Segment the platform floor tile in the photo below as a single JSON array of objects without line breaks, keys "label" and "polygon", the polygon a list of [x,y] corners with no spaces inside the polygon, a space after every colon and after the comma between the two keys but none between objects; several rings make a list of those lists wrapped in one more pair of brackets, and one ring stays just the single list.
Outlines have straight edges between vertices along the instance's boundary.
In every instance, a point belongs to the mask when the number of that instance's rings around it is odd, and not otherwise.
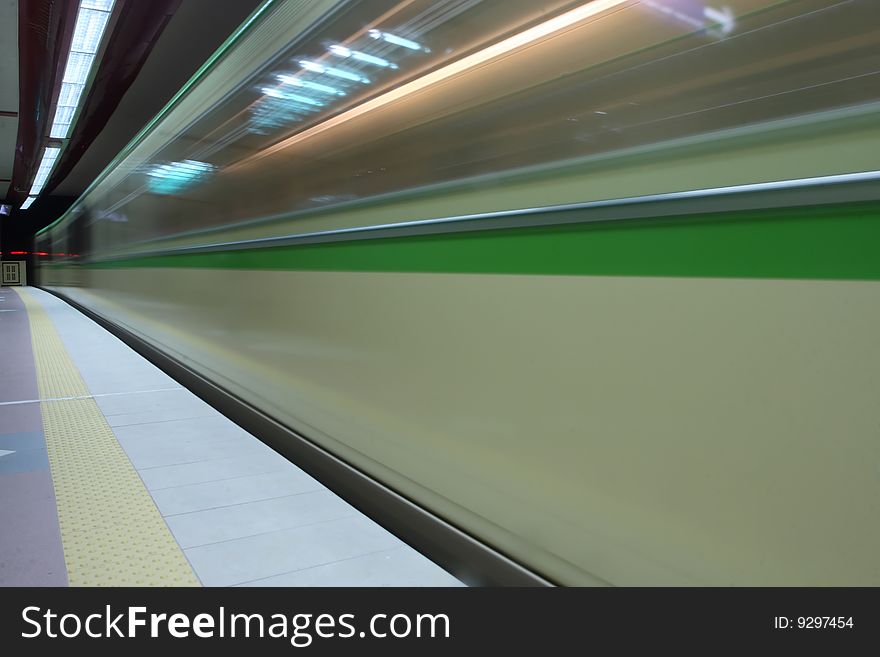
[{"label": "platform floor tile", "polygon": [[27,309],[39,387],[44,432],[54,488],[65,561],[69,583],[74,586],[165,585],[198,585],[198,580],[132,465],[103,416],[56,332],[52,321],[28,289],[18,291]]},{"label": "platform floor tile", "polygon": [[420,554],[410,549],[398,548],[387,550],[302,569],[242,584],[246,586],[291,587],[327,587],[342,586],[353,577],[357,577],[363,586],[436,587],[459,587],[464,586],[461,582]]},{"label": "platform floor tile", "polygon": [[[391,586],[460,586],[460,582],[327,489],[321,483],[193,395],[111,335],[59,299],[41,290],[29,291],[57,330],[55,349],[62,345],[81,377],[68,376],[51,390],[56,395],[79,396],[75,401],[51,402],[54,414],[70,408],[101,417],[101,426],[94,431],[117,456],[121,454],[140,486],[139,500],[147,499],[178,552],[204,585],[280,585],[289,580],[292,585]],[[65,498],[65,517],[69,517],[69,496]],[[127,508],[133,505],[123,495],[121,505]],[[97,554],[107,549],[94,545]]]}]

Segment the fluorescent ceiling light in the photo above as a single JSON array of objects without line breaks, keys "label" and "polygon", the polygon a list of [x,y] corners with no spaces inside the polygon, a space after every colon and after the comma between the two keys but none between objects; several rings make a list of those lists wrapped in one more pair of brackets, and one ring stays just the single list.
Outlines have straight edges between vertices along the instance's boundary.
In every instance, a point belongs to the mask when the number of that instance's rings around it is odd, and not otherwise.
[{"label": "fluorescent ceiling light", "polygon": [[57,159],[61,149],[56,147],[47,147],[44,152],[31,188],[30,195],[35,196],[39,194],[49,175]]},{"label": "fluorescent ceiling light", "polygon": [[84,84],[89,74],[94,58],[94,54],[82,52],[71,52],[67,61],[63,81],[78,84]]},{"label": "fluorescent ceiling light", "polygon": [[80,52],[94,55],[98,50],[109,16],[109,12],[80,7],[71,45],[71,52]]},{"label": "fluorescent ceiling light", "polygon": [[84,87],[82,84],[65,82],[66,83],[62,83],[58,101],[59,106],[71,106],[75,107],[78,103]]},{"label": "fluorescent ceiling light", "polygon": [[50,130],[50,138],[56,138],[61,139],[66,138],[70,127],[70,123],[64,123],[59,121],[55,121],[52,126]]},{"label": "fluorescent ceiling light", "polygon": [[28,196],[26,200],[24,201],[20,207],[21,210],[25,210],[29,208],[36,199],[36,197],[34,196]]},{"label": "fluorescent ceiling light", "polygon": [[57,109],[55,117],[55,121],[68,124],[71,123],[76,107],[74,106],[59,105]]},{"label": "fluorescent ceiling light", "polygon": [[67,138],[86,83],[94,63],[95,57],[103,37],[113,4],[113,0],[82,0],[78,12],[69,54],[65,68],[62,86],[55,115],[50,132],[51,138]]},{"label": "fluorescent ceiling light", "polygon": [[[49,135],[53,139],[63,139],[67,138],[75,116],[105,30],[115,0],[81,0],[78,11],[69,53],[66,61],[62,83]],[[45,150],[30,191],[30,197],[35,197],[40,193],[58,158],[61,148],[49,147]],[[33,201],[29,199],[21,208],[27,208]]]},{"label": "fluorescent ceiling light", "polygon": [[111,11],[114,1],[115,0],[82,0],[81,7],[89,9],[96,9],[107,12]]}]

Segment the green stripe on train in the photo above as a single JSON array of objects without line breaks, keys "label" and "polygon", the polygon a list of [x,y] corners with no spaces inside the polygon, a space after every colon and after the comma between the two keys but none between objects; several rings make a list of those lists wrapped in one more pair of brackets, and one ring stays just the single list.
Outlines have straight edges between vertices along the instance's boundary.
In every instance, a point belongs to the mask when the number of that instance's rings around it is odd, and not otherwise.
[{"label": "green stripe on train", "polygon": [[880,280],[880,203],[866,203],[687,216],[683,218],[660,218],[384,238],[205,253],[127,258],[86,265],[100,268],[147,267],[226,268],[268,270],[360,271],[697,277],[737,277]]}]

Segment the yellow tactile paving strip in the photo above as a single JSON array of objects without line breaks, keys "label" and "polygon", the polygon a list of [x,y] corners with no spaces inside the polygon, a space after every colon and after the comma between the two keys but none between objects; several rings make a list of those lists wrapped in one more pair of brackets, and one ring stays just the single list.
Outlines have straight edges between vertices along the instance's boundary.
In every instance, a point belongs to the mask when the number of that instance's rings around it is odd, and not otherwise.
[{"label": "yellow tactile paving strip", "polygon": [[[70,586],[199,586],[199,581],[93,398],[41,402],[43,424],[55,493],[65,560]],[[41,399],[86,396],[90,394],[48,315],[36,299],[24,288],[17,291],[25,304],[29,320]]]}]

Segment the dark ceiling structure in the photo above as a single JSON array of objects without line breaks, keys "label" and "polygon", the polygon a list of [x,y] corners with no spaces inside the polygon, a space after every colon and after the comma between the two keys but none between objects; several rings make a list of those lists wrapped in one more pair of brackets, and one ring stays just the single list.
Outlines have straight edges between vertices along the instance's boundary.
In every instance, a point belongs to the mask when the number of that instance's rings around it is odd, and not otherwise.
[{"label": "dark ceiling structure", "polygon": [[[66,140],[49,138],[51,119],[59,93],[80,0],[0,0],[0,20],[0,39],[0,127],[0,203],[10,205],[12,214],[0,216],[0,251],[29,250],[33,234],[61,215],[127,144],[149,122],[250,13],[263,1],[259,0],[115,0],[89,87],[84,91],[77,120]],[[62,146],[61,154],[39,197],[27,210],[17,209],[26,198],[45,146]]]}]

